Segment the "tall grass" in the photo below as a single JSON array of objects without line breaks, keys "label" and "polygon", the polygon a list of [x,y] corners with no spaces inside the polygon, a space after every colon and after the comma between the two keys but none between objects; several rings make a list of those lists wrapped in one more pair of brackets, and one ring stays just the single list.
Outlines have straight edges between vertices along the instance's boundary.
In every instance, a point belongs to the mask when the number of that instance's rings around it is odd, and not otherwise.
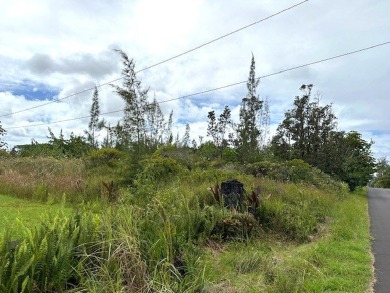
[{"label": "tall grass", "polygon": [[44,202],[47,201],[59,202],[65,197],[68,202],[79,202],[100,199],[104,189],[102,185],[102,181],[107,181],[112,178],[109,176],[91,176],[86,169],[83,161],[79,159],[32,158],[5,158],[0,163],[0,193],[11,195],[21,198],[30,199]]}]

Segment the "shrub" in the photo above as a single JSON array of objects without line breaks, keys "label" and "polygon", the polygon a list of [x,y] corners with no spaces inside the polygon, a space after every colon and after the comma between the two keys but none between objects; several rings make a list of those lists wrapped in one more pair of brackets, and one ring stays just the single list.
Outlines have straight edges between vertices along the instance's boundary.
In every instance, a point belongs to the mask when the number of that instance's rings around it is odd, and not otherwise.
[{"label": "shrub", "polygon": [[154,182],[163,182],[170,178],[174,177],[174,176],[186,174],[189,171],[175,160],[167,157],[163,157],[158,155],[155,155],[141,162],[142,170],[139,176],[140,180],[145,179],[150,180]]},{"label": "shrub", "polygon": [[282,163],[264,161],[246,165],[246,172],[255,176],[261,176],[280,181],[306,184],[314,186],[322,189],[326,189],[339,192],[342,197],[347,192],[347,188],[346,184],[335,179],[318,169],[299,159],[296,159]]},{"label": "shrub", "polygon": [[120,151],[116,149],[112,148],[104,148],[100,149],[89,151],[87,155],[83,157],[83,159],[86,163],[87,167],[97,167],[102,166],[115,167],[118,161],[123,157],[123,153]]}]

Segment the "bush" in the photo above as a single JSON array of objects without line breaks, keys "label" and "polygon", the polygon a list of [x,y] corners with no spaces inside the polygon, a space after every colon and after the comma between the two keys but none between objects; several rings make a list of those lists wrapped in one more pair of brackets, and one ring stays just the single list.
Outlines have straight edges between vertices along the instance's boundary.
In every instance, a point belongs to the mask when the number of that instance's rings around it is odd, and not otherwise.
[{"label": "bush", "polygon": [[142,170],[138,177],[142,180],[150,180],[156,183],[163,182],[176,176],[185,174],[189,171],[175,160],[167,157],[163,157],[158,155],[154,155],[148,159],[141,161]]},{"label": "bush", "polygon": [[194,160],[193,155],[191,150],[187,148],[180,148],[175,145],[166,145],[161,147],[154,153],[152,157],[154,156],[168,158],[172,159],[179,163],[181,165],[189,169],[192,169],[194,165]]},{"label": "bush", "polygon": [[343,196],[347,191],[347,186],[345,183],[338,181],[320,170],[299,159],[295,159],[293,160],[281,163],[264,161],[246,165],[246,172],[255,176],[261,176],[280,181],[286,182],[301,183],[328,190],[337,191]]},{"label": "bush", "polygon": [[89,151],[87,155],[83,157],[83,159],[86,163],[87,167],[97,167],[102,166],[115,167],[118,161],[123,157],[123,153],[120,151],[116,149],[110,148],[103,148],[101,149]]}]

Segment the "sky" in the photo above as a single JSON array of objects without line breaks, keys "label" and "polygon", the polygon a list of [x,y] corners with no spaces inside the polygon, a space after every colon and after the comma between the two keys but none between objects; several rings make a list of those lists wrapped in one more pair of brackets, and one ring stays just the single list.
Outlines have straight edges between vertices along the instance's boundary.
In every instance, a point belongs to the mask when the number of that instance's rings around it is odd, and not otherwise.
[{"label": "sky", "polygon": [[[52,124],[57,121],[88,116],[92,101],[92,90],[66,98],[70,95],[119,78],[121,74],[121,60],[115,49],[121,49],[136,62],[136,71],[175,56],[228,33],[275,14],[301,2],[288,0],[273,1],[269,0],[185,0],[135,0],[131,1],[87,0],[14,0],[0,2],[0,124],[8,132],[3,138],[9,147],[30,143],[33,138],[39,142],[47,142],[48,126],[58,135],[61,128],[66,136],[72,133],[82,135],[89,122],[87,118]],[[256,75],[261,76],[390,41],[390,1],[386,0],[316,0],[308,0],[295,7],[210,44],[138,74],[143,86],[149,89],[150,100],[164,101],[246,80],[248,76],[252,53],[256,62]],[[261,79],[258,89],[261,99],[267,98],[270,106],[271,136],[283,118],[285,111],[291,108],[302,84],[314,84],[313,91],[320,93],[322,105],[331,103],[338,120],[338,130],[361,132],[364,139],[374,141],[373,150],[375,158],[390,157],[390,57],[390,44],[340,58],[267,77]],[[173,131],[183,135],[186,122],[191,126],[191,138],[207,137],[207,113],[214,109],[218,115],[227,104],[231,109],[233,118],[237,121],[241,99],[246,96],[246,85],[242,84],[217,91],[162,103],[161,107],[166,117],[173,109],[174,117]],[[99,87],[101,113],[120,110],[125,104],[110,85]],[[119,112],[102,116],[113,125],[124,116]],[[121,85],[121,79],[113,84]],[[31,126],[43,123],[47,125]]]}]

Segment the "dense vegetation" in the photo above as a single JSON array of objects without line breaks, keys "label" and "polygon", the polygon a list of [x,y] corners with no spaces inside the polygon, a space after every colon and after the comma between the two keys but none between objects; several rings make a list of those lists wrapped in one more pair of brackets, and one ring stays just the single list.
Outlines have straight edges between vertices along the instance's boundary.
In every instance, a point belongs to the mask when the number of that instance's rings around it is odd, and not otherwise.
[{"label": "dense vegetation", "polygon": [[[218,168],[204,165],[197,167],[196,154],[172,146],[158,149],[153,155],[142,161],[140,170],[128,188],[120,188],[117,182],[126,182],[120,170],[126,170],[127,161],[123,153],[105,149],[96,151],[80,159],[30,158],[10,158],[2,162],[1,192],[51,204],[57,202],[73,207],[74,212],[59,213],[53,210],[43,223],[34,228],[20,226],[16,239],[11,237],[11,230],[4,234],[1,241],[0,280],[2,290],[8,292],[61,291],[112,292],[200,292],[215,292],[226,286],[244,292],[260,289],[266,292],[281,292],[289,285],[300,291],[308,285],[285,275],[284,266],[294,274],[302,274],[297,264],[285,262],[283,254],[289,251],[297,255],[304,247],[316,268],[303,267],[310,274],[323,270],[321,257],[315,247],[330,235],[336,207],[350,201],[346,184],[335,181],[327,175],[300,160],[294,160],[284,164],[253,164],[246,166],[226,164]],[[246,190],[242,212],[225,208],[220,200],[208,188],[230,178],[235,178],[244,183]],[[361,287],[367,286],[371,275],[368,247],[362,244],[362,259],[353,265],[363,267],[364,278],[359,281]],[[261,278],[250,285],[228,283],[223,274],[235,273],[243,278],[249,274],[260,274]],[[349,224],[340,228],[339,234],[348,233],[353,227]],[[283,267],[274,263],[274,256],[283,260]],[[222,270],[216,261],[224,262],[226,267]],[[356,284],[352,282],[346,287],[349,292]],[[359,240],[367,244],[369,240],[368,236]],[[180,163],[175,158],[188,157]],[[326,271],[331,277],[338,272]],[[188,169],[188,162],[193,162],[192,169]],[[359,238],[361,232],[355,231],[354,235]],[[287,251],[277,245],[282,242]],[[344,241],[336,240],[342,246]]]},{"label": "dense vegetation", "polygon": [[390,188],[390,165],[386,158],[381,158],[378,162],[376,175],[373,179],[370,184],[374,187],[385,188]]},{"label": "dense vegetation", "polygon": [[[143,88],[135,73],[135,62],[119,50],[123,63],[123,86],[112,86],[126,104],[123,117],[116,126],[109,125],[99,117],[98,90],[94,91],[91,110],[91,119],[84,137],[72,135],[67,139],[60,133],[58,137],[49,129],[48,142],[15,147],[11,152],[1,151],[0,172],[0,193],[50,205],[61,203],[63,211],[54,210],[38,225],[24,227],[16,234],[9,230],[4,232],[0,241],[0,292],[256,292],[317,291],[338,290],[351,292],[366,289],[371,278],[366,215],[364,208],[353,208],[361,221],[352,235],[352,215],[340,209],[360,200],[347,192],[367,184],[374,170],[374,161],[370,149],[371,143],[365,142],[357,132],[345,133],[337,130],[330,104],[324,107],[310,100],[312,85],[302,86],[304,95],[295,99],[294,108],[288,111],[271,143],[267,144],[269,117],[267,100],[261,100],[256,91],[259,82],[255,77],[255,62],[253,57],[247,85],[248,93],[242,100],[238,123],[234,123],[228,105],[219,116],[213,111],[209,111],[207,135],[211,141],[190,141],[190,124],[182,138],[173,136],[171,113],[167,122],[157,102],[148,100],[148,90]],[[235,209],[226,207],[219,192],[220,183],[234,177],[244,184],[245,190],[240,208]],[[352,241],[360,255],[343,270],[349,277],[359,268],[358,280],[347,282],[337,279],[339,272],[332,267],[339,256],[335,251],[327,251],[327,247],[337,244],[346,254],[350,254]],[[304,255],[304,263],[290,259],[288,252],[297,257]],[[99,132],[107,134],[102,141],[97,140]],[[333,284],[323,277],[336,278]]]}]

